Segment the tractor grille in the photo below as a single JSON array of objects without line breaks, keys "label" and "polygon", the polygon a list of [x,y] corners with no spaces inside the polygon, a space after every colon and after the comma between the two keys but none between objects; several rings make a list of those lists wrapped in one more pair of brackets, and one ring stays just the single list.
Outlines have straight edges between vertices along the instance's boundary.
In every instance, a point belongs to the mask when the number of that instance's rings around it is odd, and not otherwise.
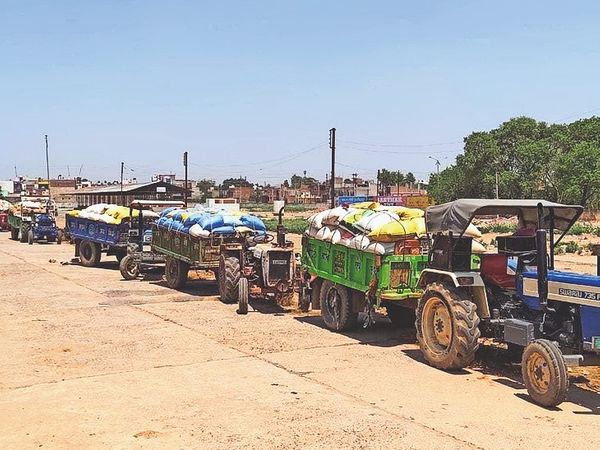
[{"label": "tractor grille", "polygon": [[391,262],[390,275],[390,288],[396,289],[403,286],[407,286],[409,281],[411,267],[409,262]]},{"label": "tractor grille", "polygon": [[268,253],[269,257],[268,268],[269,268],[268,277],[269,282],[272,283],[282,280],[288,281],[290,278],[290,260],[292,253],[283,251],[272,251]]}]

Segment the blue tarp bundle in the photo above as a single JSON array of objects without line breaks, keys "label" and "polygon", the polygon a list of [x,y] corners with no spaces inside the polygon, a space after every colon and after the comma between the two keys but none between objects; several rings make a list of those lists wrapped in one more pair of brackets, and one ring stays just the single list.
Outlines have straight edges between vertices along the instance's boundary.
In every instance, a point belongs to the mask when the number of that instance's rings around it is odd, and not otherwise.
[{"label": "blue tarp bundle", "polygon": [[192,233],[200,231],[206,232],[206,235],[212,234],[227,235],[235,234],[237,227],[247,227],[259,234],[265,234],[266,228],[262,220],[255,216],[247,214],[239,217],[234,216],[226,211],[190,209],[186,210],[175,208],[168,208],[161,213],[156,223],[158,227],[189,233],[192,228]]}]

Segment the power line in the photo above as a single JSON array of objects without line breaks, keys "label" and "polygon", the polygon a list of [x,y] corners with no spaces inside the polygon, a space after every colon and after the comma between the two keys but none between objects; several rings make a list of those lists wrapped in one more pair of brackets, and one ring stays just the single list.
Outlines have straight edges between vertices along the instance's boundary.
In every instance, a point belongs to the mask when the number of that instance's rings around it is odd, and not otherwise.
[{"label": "power line", "polygon": [[450,145],[463,144],[463,140],[459,141],[437,143],[417,144],[390,144],[378,143],[362,142],[347,140],[339,140],[339,142],[352,144],[364,146],[379,147],[394,147],[417,148],[421,148]]}]

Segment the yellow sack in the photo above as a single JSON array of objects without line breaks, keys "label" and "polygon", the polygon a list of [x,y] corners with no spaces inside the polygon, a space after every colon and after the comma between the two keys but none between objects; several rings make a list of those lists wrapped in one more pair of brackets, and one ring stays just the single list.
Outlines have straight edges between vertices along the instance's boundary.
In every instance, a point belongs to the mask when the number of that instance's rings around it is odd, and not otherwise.
[{"label": "yellow sack", "polygon": [[383,242],[393,242],[404,238],[407,236],[413,235],[420,236],[426,234],[425,221],[421,216],[416,218],[390,222],[372,231],[368,235],[368,237],[373,240]]},{"label": "yellow sack", "polygon": [[359,202],[361,203],[356,203],[349,205],[353,208],[362,209],[375,210],[381,206],[378,202]]},{"label": "yellow sack", "polygon": [[388,211],[394,212],[399,215],[403,219],[408,219],[424,217],[424,211],[420,209],[416,208],[412,208],[400,206],[391,206],[393,207],[388,207]]},{"label": "yellow sack", "polygon": [[374,211],[369,209],[357,209],[355,212],[348,214],[343,217],[342,222],[347,224],[352,225],[360,220],[364,217],[365,217],[374,213]]},{"label": "yellow sack", "polygon": [[67,215],[73,217],[77,217],[79,216],[79,212],[81,211],[77,210],[73,210],[68,212],[67,211]]}]

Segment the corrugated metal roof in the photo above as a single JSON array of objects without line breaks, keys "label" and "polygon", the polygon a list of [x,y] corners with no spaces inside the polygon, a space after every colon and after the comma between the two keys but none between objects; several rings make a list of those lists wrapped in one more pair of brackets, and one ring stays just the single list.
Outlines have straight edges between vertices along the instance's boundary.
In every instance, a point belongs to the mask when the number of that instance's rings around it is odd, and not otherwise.
[{"label": "corrugated metal roof", "polygon": [[[183,187],[168,183],[159,181],[153,182],[130,184],[124,184],[122,192],[127,193],[133,192],[151,186],[165,186],[177,191],[183,192]],[[71,192],[74,194],[121,194],[121,187],[119,183],[115,185],[112,185],[101,187],[94,186],[89,188],[82,188]]]}]

